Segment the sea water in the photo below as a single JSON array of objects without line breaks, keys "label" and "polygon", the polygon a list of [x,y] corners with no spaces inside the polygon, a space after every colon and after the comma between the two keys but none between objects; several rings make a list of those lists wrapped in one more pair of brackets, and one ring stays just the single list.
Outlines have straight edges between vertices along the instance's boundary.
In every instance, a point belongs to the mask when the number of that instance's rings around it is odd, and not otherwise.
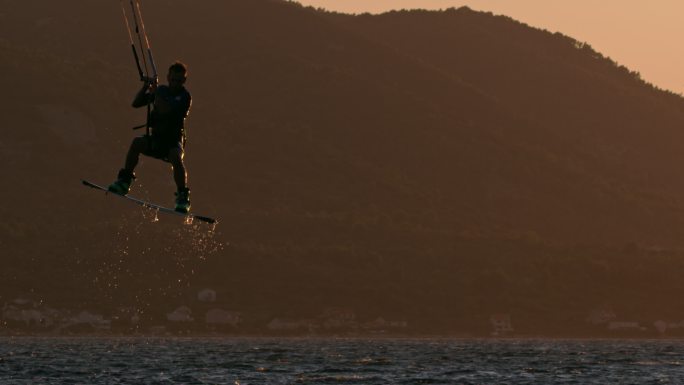
[{"label": "sea water", "polygon": [[12,337],[0,338],[0,384],[331,384],[680,384],[684,383],[684,341],[600,340],[478,340],[438,339],[276,339],[252,338],[172,338]]}]

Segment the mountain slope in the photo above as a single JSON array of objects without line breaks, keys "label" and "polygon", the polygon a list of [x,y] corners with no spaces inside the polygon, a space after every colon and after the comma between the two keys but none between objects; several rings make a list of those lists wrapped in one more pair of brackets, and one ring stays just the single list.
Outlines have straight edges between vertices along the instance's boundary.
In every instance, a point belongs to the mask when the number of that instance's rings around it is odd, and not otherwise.
[{"label": "mountain slope", "polygon": [[[537,126],[539,130],[533,133],[515,132],[515,125],[505,125],[507,141],[522,136],[521,140],[540,147],[552,158],[585,177],[584,185],[595,184],[593,193],[588,191],[563,198],[573,211],[586,203],[595,206],[581,216],[612,204],[606,201],[598,205],[581,201],[592,194],[609,195],[609,201],[622,200],[621,207],[606,216],[620,216],[636,210],[652,211],[642,205],[654,205],[662,210],[657,219],[635,218],[637,222],[666,220],[669,210],[679,210],[679,197],[683,188],[677,165],[683,136],[682,125],[682,101],[679,96],[653,88],[633,73],[591,49],[588,45],[562,35],[534,29],[505,17],[498,17],[461,8],[440,12],[417,11],[411,12],[392,12],[377,16],[366,15],[354,16],[331,14],[330,18],[355,32],[403,53],[426,66],[470,84],[499,102],[501,107]],[[573,188],[577,182],[571,181],[564,189]]]},{"label": "mountain slope", "polygon": [[[681,98],[655,89],[590,49],[566,37],[536,30],[509,19],[463,9],[440,12],[398,12],[375,16],[350,16],[326,13],[279,0],[144,1],[146,24],[161,69],[178,57],[188,63],[194,104],[190,115],[187,159],[195,211],[222,218],[216,234],[165,219],[154,223],[124,202],[114,202],[80,186],[80,177],[106,183],[114,177],[144,112],[128,107],[138,85],[118,4],[74,1],[54,3],[0,1],[6,11],[0,15],[0,70],[7,75],[7,129],[0,143],[0,156],[8,183],[0,243],[4,247],[3,298],[28,293],[70,305],[101,303],[104,308],[133,302],[162,314],[198,287],[216,286],[228,305],[259,314],[313,313],[330,303],[415,318],[427,325],[445,315],[468,326],[467,312],[482,317],[506,307],[527,314],[580,314],[600,302],[619,302],[637,289],[618,277],[631,275],[614,264],[626,243],[680,248],[682,229],[681,182],[677,177],[683,106]],[[170,204],[174,187],[168,165],[144,158],[132,194]],[[648,281],[679,290],[666,265],[679,272],[678,259],[639,250],[629,264],[636,267],[651,257],[662,270],[649,273]],[[668,309],[667,301],[643,301],[638,306]],[[558,303],[573,303],[571,309],[559,310]]]}]

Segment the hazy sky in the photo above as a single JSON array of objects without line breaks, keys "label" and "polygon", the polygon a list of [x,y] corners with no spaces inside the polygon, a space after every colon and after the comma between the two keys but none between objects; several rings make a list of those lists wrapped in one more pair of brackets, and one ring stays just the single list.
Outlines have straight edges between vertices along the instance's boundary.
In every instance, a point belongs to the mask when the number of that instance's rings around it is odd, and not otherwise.
[{"label": "hazy sky", "polygon": [[580,41],[587,42],[596,50],[633,70],[640,72],[644,79],[662,88],[684,94],[684,7],[684,0],[296,0],[303,4],[349,13],[360,13],[365,12],[378,13],[393,9],[411,9],[415,8],[434,9],[467,6],[473,9],[507,15],[529,25],[568,35]]}]

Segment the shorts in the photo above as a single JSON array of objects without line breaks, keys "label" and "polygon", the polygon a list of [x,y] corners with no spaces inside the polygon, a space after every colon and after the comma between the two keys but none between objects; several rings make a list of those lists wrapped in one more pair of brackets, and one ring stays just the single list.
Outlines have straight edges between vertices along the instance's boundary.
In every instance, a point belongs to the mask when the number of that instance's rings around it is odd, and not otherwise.
[{"label": "shorts", "polygon": [[147,156],[162,160],[168,162],[168,154],[171,149],[179,148],[182,152],[184,147],[182,142],[172,142],[164,141],[156,139],[152,136],[144,135],[143,138],[145,138],[147,142],[145,149],[142,153]]}]

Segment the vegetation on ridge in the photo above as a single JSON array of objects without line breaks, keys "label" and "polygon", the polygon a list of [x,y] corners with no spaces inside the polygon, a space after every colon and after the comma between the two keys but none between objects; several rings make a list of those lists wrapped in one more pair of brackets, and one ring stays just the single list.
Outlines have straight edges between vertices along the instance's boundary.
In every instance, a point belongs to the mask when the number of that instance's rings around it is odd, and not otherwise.
[{"label": "vegetation on ridge", "polygon": [[[645,320],[684,318],[675,293],[680,292],[683,180],[679,174],[684,118],[683,98],[649,85],[636,74],[569,37],[535,29],[507,18],[461,8],[440,12],[415,11],[353,16],[322,12],[287,2],[243,0],[222,1],[146,0],[147,27],[161,64],[179,58],[188,62],[194,103],[189,122],[187,158],[195,210],[222,218],[214,238],[203,241],[196,229],[186,228],[168,218],[152,224],[134,208],[80,187],[80,177],[107,183],[116,174],[133,134],[129,128],[140,123],[144,114],[128,106],[138,86],[117,6],[83,1],[44,4],[29,0],[0,14],[0,71],[6,74],[7,114],[0,155],[11,188],[6,189],[0,229],[3,268],[0,274],[0,303],[22,295],[69,307],[140,306],[162,315],[188,299],[205,285],[218,290],[220,305],[263,317],[316,314],[323,306],[349,306],[366,318],[384,315],[405,318],[422,330],[478,330],[492,313],[507,312],[520,321],[518,329],[558,331],[568,325],[582,325],[587,314],[597,307],[610,307],[622,317]],[[162,203],[172,201],[173,183],[167,165],[143,159],[132,194]],[[177,22],[179,9],[183,9],[183,29],[168,28]]]}]

